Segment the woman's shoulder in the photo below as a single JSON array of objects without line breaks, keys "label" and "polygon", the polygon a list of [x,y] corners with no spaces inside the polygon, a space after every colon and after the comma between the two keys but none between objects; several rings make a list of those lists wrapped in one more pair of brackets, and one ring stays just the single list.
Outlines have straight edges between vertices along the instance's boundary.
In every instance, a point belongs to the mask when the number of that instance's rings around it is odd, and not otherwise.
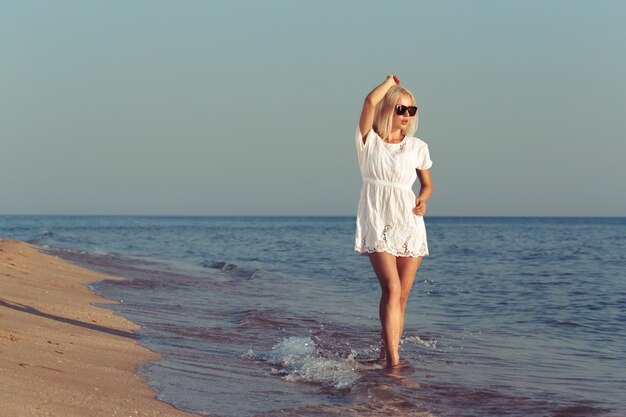
[{"label": "woman's shoulder", "polygon": [[413,136],[408,138],[409,141],[414,147],[419,148],[428,147],[428,144],[423,140],[419,138]]},{"label": "woman's shoulder", "polygon": [[375,131],[373,127],[365,134],[361,132],[359,127],[357,126],[355,138],[358,144],[359,141],[363,146],[365,146],[371,144],[371,143],[376,141],[380,138],[379,134]]}]

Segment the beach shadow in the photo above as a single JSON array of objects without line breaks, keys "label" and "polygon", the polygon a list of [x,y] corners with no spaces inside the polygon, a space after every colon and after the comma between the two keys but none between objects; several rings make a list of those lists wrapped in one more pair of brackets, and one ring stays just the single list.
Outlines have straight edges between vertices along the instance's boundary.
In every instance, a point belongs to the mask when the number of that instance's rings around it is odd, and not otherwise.
[{"label": "beach shadow", "polygon": [[117,336],[131,338],[135,338],[135,334],[132,332],[121,330],[99,325],[85,322],[64,317],[43,312],[39,310],[29,306],[21,304],[13,303],[0,299],[0,307],[6,307],[18,311],[50,319],[59,322],[76,326]]}]

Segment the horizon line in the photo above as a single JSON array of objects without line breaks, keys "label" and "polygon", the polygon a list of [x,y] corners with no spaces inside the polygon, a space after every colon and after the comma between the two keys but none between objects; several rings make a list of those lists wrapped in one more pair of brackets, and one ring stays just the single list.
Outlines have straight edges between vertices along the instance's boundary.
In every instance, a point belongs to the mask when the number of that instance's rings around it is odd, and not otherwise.
[{"label": "horizon line", "polygon": [[[234,218],[255,217],[260,218],[264,217],[268,218],[285,217],[327,218],[350,217],[356,217],[356,215],[334,214],[0,214],[0,217],[167,217],[171,218],[176,217],[230,217]],[[482,214],[478,215],[432,215],[424,216],[427,218],[626,218],[626,215],[507,215],[493,215]]]}]

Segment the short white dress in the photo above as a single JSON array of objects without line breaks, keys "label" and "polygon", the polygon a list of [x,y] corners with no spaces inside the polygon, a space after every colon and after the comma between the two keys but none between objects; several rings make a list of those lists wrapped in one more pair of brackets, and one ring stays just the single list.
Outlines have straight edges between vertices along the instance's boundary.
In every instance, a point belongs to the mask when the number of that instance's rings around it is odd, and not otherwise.
[{"label": "short white dress", "polygon": [[428,255],[427,237],[423,217],[414,215],[412,210],[415,206],[416,196],[411,188],[417,177],[416,169],[425,170],[432,166],[427,143],[415,137],[406,137],[399,144],[390,144],[383,141],[372,128],[363,142],[361,133],[357,127],[355,139],[361,176],[363,181],[357,213],[355,241],[355,250],[364,255],[375,252],[387,252],[395,256],[416,257]]}]

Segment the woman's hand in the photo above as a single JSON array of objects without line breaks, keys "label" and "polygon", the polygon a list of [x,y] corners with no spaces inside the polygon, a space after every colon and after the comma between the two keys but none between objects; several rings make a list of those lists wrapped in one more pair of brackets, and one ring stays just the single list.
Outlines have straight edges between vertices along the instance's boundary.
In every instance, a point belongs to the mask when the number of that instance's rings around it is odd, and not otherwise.
[{"label": "woman's hand", "polygon": [[418,198],[417,200],[416,198],[416,205],[412,210],[413,214],[419,216],[423,216],[426,212],[427,206],[426,202]]},{"label": "woman's hand", "polygon": [[420,182],[420,191],[416,198],[415,206],[412,211],[415,215],[419,216],[423,216],[426,212],[427,207],[426,203],[432,194],[433,190],[433,186],[430,171],[429,169],[424,170],[416,169],[416,172]]},{"label": "woman's hand", "polygon": [[400,81],[396,74],[391,74],[387,76],[385,82],[390,82],[393,87],[394,83],[396,85],[400,85]]}]

